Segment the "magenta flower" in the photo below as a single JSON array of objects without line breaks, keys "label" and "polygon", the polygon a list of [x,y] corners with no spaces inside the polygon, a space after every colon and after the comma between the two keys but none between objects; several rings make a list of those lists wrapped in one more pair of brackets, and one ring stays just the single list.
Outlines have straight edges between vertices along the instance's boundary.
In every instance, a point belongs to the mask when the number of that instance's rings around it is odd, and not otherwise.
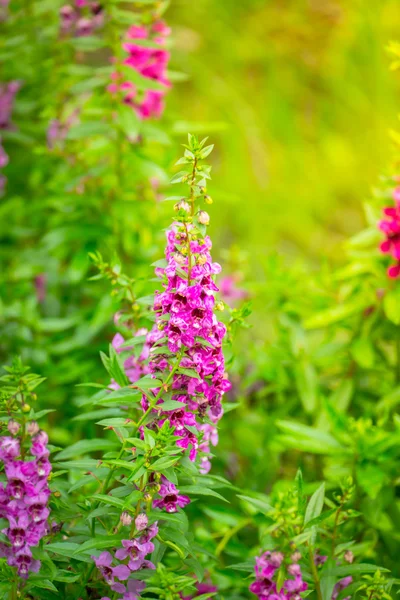
[{"label": "magenta flower", "polygon": [[[159,90],[149,89],[139,92],[131,81],[121,81],[117,72],[112,75],[113,82],[108,88],[111,93],[116,93],[120,91],[123,95],[125,103],[131,106],[142,120],[154,117],[160,117],[164,109],[164,97],[170,85],[167,75],[167,67],[170,56],[164,47],[166,38],[171,31],[162,21],[158,21],[149,28],[135,25],[129,28],[123,48],[128,53],[128,57],[124,60],[124,64],[135,70],[143,77],[157,82],[164,88]],[[146,47],[133,43],[134,39],[147,39],[152,40],[160,47],[154,48]]]},{"label": "magenta flower", "polygon": [[162,498],[154,501],[153,506],[164,509],[169,513],[177,512],[178,507],[182,508],[191,502],[190,501],[189,497],[179,494],[179,491],[174,484],[169,481],[163,476],[162,476],[160,489],[158,493]]},{"label": "magenta flower", "polygon": [[234,274],[223,277],[219,280],[219,289],[222,299],[228,303],[228,304],[233,305],[238,301],[246,299],[249,295],[246,290],[243,289],[237,286],[240,283],[241,277],[239,273],[234,273]]},{"label": "magenta flower", "polygon": [[219,590],[216,586],[205,583],[197,583],[196,585],[197,591],[194,595],[186,596],[181,599],[183,600],[191,600],[203,594],[216,592]]},{"label": "magenta flower", "polygon": [[400,188],[396,188],[393,195],[395,202],[395,207],[387,207],[382,210],[386,218],[382,219],[378,224],[379,228],[384,234],[386,239],[380,244],[380,249],[382,253],[391,255],[396,262],[388,268],[388,276],[391,278],[397,278],[400,274],[400,192]]},{"label": "magenta flower", "polygon": [[300,593],[306,591],[308,587],[307,583],[303,581],[300,566],[296,563],[290,564],[287,569],[288,575],[295,578],[289,578],[285,580],[279,592],[277,591],[276,577],[277,571],[282,565],[285,556],[280,552],[272,552],[268,551],[256,558],[255,573],[256,577],[256,581],[251,584],[249,589],[253,593],[261,600],[298,600]]}]

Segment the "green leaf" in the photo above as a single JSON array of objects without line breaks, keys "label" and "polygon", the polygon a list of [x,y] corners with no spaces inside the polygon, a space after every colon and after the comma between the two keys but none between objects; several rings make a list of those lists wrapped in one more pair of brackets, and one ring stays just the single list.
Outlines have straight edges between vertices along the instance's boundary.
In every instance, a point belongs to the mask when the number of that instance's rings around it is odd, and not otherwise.
[{"label": "green leaf", "polygon": [[52,552],[56,554],[70,558],[74,558],[80,561],[91,563],[93,562],[91,558],[87,556],[80,554],[82,545],[77,543],[68,542],[64,541],[66,542],[61,542],[46,544],[46,549],[48,552]]},{"label": "green leaf", "polygon": [[112,418],[104,419],[95,423],[98,425],[101,425],[105,427],[127,427],[134,426],[134,423],[127,418],[119,417],[116,417]]},{"label": "green leaf", "polygon": [[224,501],[225,502],[229,502],[223,496],[216,492],[208,488],[198,485],[190,485],[186,486],[180,486],[180,492],[184,494],[190,494],[199,495],[212,496]]},{"label": "green leaf", "polygon": [[66,137],[70,140],[80,140],[96,135],[106,135],[110,133],[110,128],[107,124],[100,121],[86,121],[73,126],[69,129]]},{"label": "green leaf", "polygon": [[318,382],[316,372],[314,366],[307,362],[303,361],[297,364],[295,368],[295,375],[297,388],[305,411],[309,414],[313,414],[316,409],[318,400]]},{"label": "green leaf", "polygon": [[265,500],[260,499],[255,497],[252,497],[245,495],[238,494],[237,496],[241,499],[249,503],[260,512],[266,515],[267,514],[272,510],[272,506]]},{"label": "green leaf", "polygon": [[79,546],[79,552],[84,553],[90,550],[103,550],[109,548],[118,547],[124,536],[118,535],[113,534],[112,536],[103,537],[99,536],[95,538],[88,540]]},{"label": "green leaf", "polygon": [[142,394],[138,390],[134,389],[130,386],[122,387],[116,390],[112,391],[107,391],[99,398],[95,401],[96,404],[105,406],[115,404],[123,405],[126,404],[135,404],[141,401]]},{"label": "green leaf", "polygon": [[166,468],[170,467],[176,463],[180,458],[180,455],[176,456],[168,456],[162,457],[158,459],[153,463],[151,465],[148,470],[157,471],[161,471]]},{"label": "green leaf", "polygon": [[385,568],[376,565],[365,563],[359,564],[352,564],[340,566],[333,567],[328,569],[324,571],[324,576],[328,576],[333,575],[333,576],[342,577],[348,575],[353,575],[363,573],[373,573],[377,571],[385,572],[389,572],[389,570]]},{"label": "green leaf", "polygon": [[369,299],[363,296],[362,298],[358,297],[351,301],[328,309],[314,315],[304,322],[304,327],[307,329],[315,329],[324,327],[342,321],[355,314],[362,313],[370,303]]},{"label": "green leaf", "polygon": [[285,437],[281,440],[292,447],[300,447],[305,450],[307,449],[312,452],[320,454],[334,454],[344,452],[345,450],[337,440],[330,434],[308,426],[299,423],[281,420],[276,421],[277,426],[286,433],[292,434],[293,437]]},{"label": "green leaf", "polygon": [[384,311],[387,317],[390,321],[396,325],[400,325],[400,291],[397,285],[393,290],[387,291],[384,297],[383,302]]},{"label": "green leaf", "polygon": [[115,498],[112,496],[104,494],[96,494],[92,496],[93,499],[106,504],[122,509],[125,507],[125,501],[122,500],[118,498]]},{"label": "green leaf", "polygon": [[176,373],[183,374],[192,378],[201,379],[199,374],[196,370],[191,368],[187,368],[179,367],[179,368]]},{"label": "green leaf", "polygon": [[165,411],[171,411],[181,409],[186,406],[186,403],[173,400],[168,400],[159,405],[157,405],[157,409],[159,409]]},{"label": "green leaf", "polygon": [[305,525],[312,520],[316,518],[321,514],[324,503],[325,493],[325,483],[322,483],[318,489],[314,493],[311,497],[306,509],[304,520]]},{"label": "green leaf", "polygon": [[68,459],[77,456],[81,456],[88,453],[96,451],[103,451],[112,450],[116,449],[120,443],[109,440],[103,439],[92,439],[90,440],[81,440],[67,448],[58,453],[55,457],[57,461]]},{"label": "green leaf", "polygon": [[147,392],[152,389],[160,387],[162,383],[159,379],[153,378],[149,375],[147,375],[137,380],[133,385],[137,388],[145,392]]}]

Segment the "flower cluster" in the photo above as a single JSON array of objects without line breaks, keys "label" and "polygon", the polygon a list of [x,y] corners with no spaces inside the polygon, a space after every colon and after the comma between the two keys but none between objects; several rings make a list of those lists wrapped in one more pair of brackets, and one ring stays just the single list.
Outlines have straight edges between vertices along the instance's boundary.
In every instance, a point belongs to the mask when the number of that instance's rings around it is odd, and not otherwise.
[{"label": "flower cluster", "polygon": [[[145,558],[148,554],[152,553],[154,549],[154,545],[151,541],[158,533],[157,522],[147,527],[147,517],[139,514],[135,521],[135,526],[136,530],[140,535],[132,539],[121,540],[122,547],[115,551],[115,559],[110,552],[106,551],[101,553],[99,557],[91,556],[106,582],[115,593],[123,594],[122,600],[135,600],[137,596],[144,588],[145,584],[139,581],[128,581],[126,586],[120,581],[127,581],[132,573],[144,568],[150,569],[154,569],[154,564]],[[119,563],[113,566],[114,559],[115,560]],[[125,524],[130,524],[126,519]],[[102,600],[108,600],[105,596]],[[125,564],[121,561],[127,561]]]},{"label": "flower cluster", "polygon": [[[167,67],[170,57],[169,53],[165,48],[165,41],[170,32],[170,30],[163,21],[157,21],[151,27],[139,26],[132,26],[127,33],[127,41],[122,46],[129,56],[124,60],[124,65],[133,69],[144,78],[157,82],[159,89],[147,89],[142,92],[130,81],[122,81],[121,74],[117,73],[112,74],[113,81],[108,90],[113,93],[120,91],[123,95],[125,103],[131,106],[142,120],[160,117],[164,109],[164,98],[170,83],[167,77]],[[153,48],[136,43],[131,40],[147,40],[152,41],[158,46]]]},{"label": "flower cluster", "polygon": [[60,28],[62,34],[77,36],[79,37],[91,35],[104,24],[104,14],[102,5],[98,2],[89,0],[75,0],[75,4],[67,4],[61,7],[60,12]]},{"label": "flower cluster", "polygon": [[[182,403],[183,408],[163,415],[175,428],[175,434],[178,438],[177,445],[186,449],[190,447],[189,458],[195,460],[199,444],[197,437],[188,427],[196,426],[203,431],[202,450],[208,452],[210,442],[215,445],[217,441],[217,430],[211,425],[204,426],[196,417],[202,418],[206,416],[215,424],[223,414],[221,401],[224,393],[230,389],[230,384],[226,377],[222,343],[226,330],[225,326],[214,315],[215,293],[218,289],[212,277],[221,271],[220,264],[212,262],[210,253],[211,241],[209,237],[198,238],[194,233],[194,225],[185,223],[175,222],[167,233],[166,267],[156,267],[156,274],[163,279],[164,291],[156,294],[154,304],[157,325],[166,339],[169,353],[179,356],[179,367],[173,377],[172,384],[172,399]],[[149,364],[151,372],[156,375],[169,369],[168,352],[152,356]],[[202,472],[207,472],[210,466],[207,457],[202,464]]]},{"label": "flower cluster", "polygon": [[280,552],[272,552],[268,551],[256,558],[255,573],[256,577],[256,581],[251,584],[249,589],[253,593],[261,600],[300,600],[300,593],[308,589],[308,584],[302,580],[301,568],[297,562],[298,557],[293,555],[291,564],[287,567],[287,571],[291,578],[286,579],[283,583],[280,590],[277,589],[276,574],[280,568],[284,560],[284,555]]},{"label": "flower cluster", "polygon": [[47,481],[51,470],[51,465],[48,459],[49,451],[47,447],[48,439],[47,434],[43,431],[38,431],[38,426],[34,422],[27,425],[27,433],[34,434],[31,442],[30,453],[33,459],[27,460],[25,456],[22,441],[18,435],[21,425],[11,420],[8,427],[13,436],[2,437],[0,441],[0,458],[3,462],[7,481],[6,485],[0,484],[0,517],[8,520],[9,526],[3,530],[11,545],[1,544],[0,555],[7,558],[8,565],[17,567],[19,575],[25,579],[30,571],[37,572],[40,567],[40,562],[33,559],[31,550],[48,532],[47,520],[49,515],[49,510],[47,506],[50,493]]},{"label": "flower cluster", "polygon": [[395,203],[395,207],[384,207],[383,212],[386,217],[379,222],[379,228],[384,234],[386,239],[380,244],[380,249],[382,253],[391,255],[396,262],[388,268],[388,276],[391,278],[396,278],[400,276],[400,188],[396,188],[394,191],[393,196]]},{"label": "flower cluster", "polygon": [[[20,88],[20,82],[16,81],[12,81],[8,83],[0,85],[0,129],[6,130],[12,128],[11,116],[13,109],[15,97],[16,94]],[[0,169],[4,168],[9,163],[9,158],[2,144],[2,140],[0,136]],[[0,194],[2,194],[6,184],[6,179],[4,175],[0,174]]]}]

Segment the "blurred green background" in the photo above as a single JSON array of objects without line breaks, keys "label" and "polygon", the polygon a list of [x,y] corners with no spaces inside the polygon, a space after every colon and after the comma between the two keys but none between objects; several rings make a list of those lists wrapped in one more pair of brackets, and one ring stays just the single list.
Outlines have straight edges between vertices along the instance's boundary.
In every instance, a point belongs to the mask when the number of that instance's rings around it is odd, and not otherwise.
[{"label": "blurred green background", "polygon": [[217,143],[212,191],[217,203],[212,208],[212,234],[217,247],[235,242],[247,251],[252,275],[263,276],[259,266],[268,250],[279,250],[292,257],[301,253],[317,258],[338,253],[343,236],[358,230],[362,223],[362,203],[386,166],[391,152],[388,130],[397,126],[399,87],[398,77],[390,72],[390,59],[386,51],[387,44],[398,37],[400,22],[399,2],[395,0],[207,0],[175,0],[167,14],[175,40],[172,65],[188,75],[187,81],[177,84],[169,96],[168,107],[179,118],[182,131],[197,129],[190,123],[200,120],[211,125],[204,128]]}]

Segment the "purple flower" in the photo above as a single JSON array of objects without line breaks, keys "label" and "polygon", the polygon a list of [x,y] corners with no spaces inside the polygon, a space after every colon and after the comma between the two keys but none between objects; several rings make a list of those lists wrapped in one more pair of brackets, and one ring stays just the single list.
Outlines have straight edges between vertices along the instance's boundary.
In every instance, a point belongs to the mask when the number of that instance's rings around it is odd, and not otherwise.
[{"label": "purple flower", "polygon": [[[6,557],[9,565],[17,567],[19,575],[24,578],[28,576],[29,571],[39,571],[40,561],[33,560],[30,548],[37,545],[42,538],[49,533],[47,521],[50,512],[47,506],[50,493],[47,483],[47,477],[52,467],[48,460],[47,435],[43,432],[39,432],[32,440],[30,452],[33,458],[16,460],[20,455],[21,440],[17,437],[13,438],[6,437],[0,438],[0,457],[3,461],[7,482],[6,486],[0,485],[0,516],[8,520],[8,527],[2,531],[7,537],[11,545],[1,545],[0,554]],[[42,474],[43,462],[47,463]],[[21,431],[19,427],[17,434]]]},{"label": "purple flower", "polygon": [[[119,584],[115,582],[115,577],[123,581],[129,578],[130,572],[129,568],[125,565],[119,565],[115,567],[112,567],[113,557],[109,552],[105,551],[100,554],[98,558],[92,555],[94,562],[106,581],[114,591],[119,592],[121,588]],[[122,586],[123,590],[124,591],[124,586]]]},{"label": "purple flower", "polygon": [[169,513],[177,512],[178,507],[182,508],[186,506],[191,500],[186,496],[179,494],[179,491],[173,483],[169,481],[162,475],[162,481],[159,492],[158,492],[161,498],[154,501],[153,506],[164,509]]},{"label": "purple flower", "polygon": [[21,86],[20,82],[16,81],[12,81],[0,85],[0,129],[9,129],[12,127],[11,118],[12,113],[16,94]]},{"label": "purple flower", "polygon": [[136,539],[132,540],[122,540],[122,544],[123,548],[117,550],[115,554],[116,558],[120,560],[123,560],[128,557],[129,559],[128,564],[130,571],[136,571],[140,569],[143,565],[144,561],[146,555],[154,551],[154,546],[152,542],[146,542],[142,543]]},{"label": "purple flower", "polygon": [[287,578],[278,593],[276,581],[277,572],[282,566],[284,559],[284,555],[280,552],[272,552],[268,551],[256,558],[255,573],[256,577],[256,581],[251,584],[249,589],[253,593],[258,596],[260,600],[299,600],[299,594],[307,590],[308,584],[303,581],[300,566],[296,563],[290,564],[287,569],[288,575],[295,578]]},{"label": "purple flower", "polygon": [[343,578],[336,583],[332,594],[332,600],[336,600],[340,592],[350,585],[354,579],[350,576],[346,576],[348,577]]},{"label": "purple flower", "polygon": [[145,583],[140,581],[134,580],[129,580],[127,584],[127,589],[123,595],[122,600],[138,600],[140,597],[140,593],[145,589],[146,585]]}]

